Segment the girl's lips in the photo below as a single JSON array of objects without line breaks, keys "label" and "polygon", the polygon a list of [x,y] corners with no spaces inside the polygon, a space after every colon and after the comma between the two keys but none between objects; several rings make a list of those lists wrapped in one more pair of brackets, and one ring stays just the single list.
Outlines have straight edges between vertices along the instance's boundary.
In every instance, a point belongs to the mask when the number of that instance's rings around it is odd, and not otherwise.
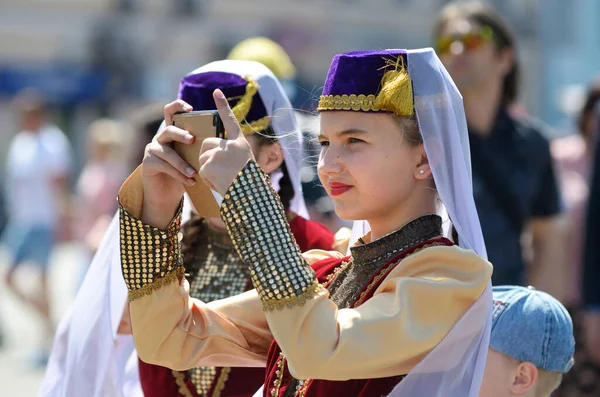
[{"label": "girl's lips", "polygon": [[328,185],[330,185],[330,192],[332,196],[337,196],[342,194],[346,192],[352,188],[352,186],[350,185],[345,184],[337,182],[332,182]]}]

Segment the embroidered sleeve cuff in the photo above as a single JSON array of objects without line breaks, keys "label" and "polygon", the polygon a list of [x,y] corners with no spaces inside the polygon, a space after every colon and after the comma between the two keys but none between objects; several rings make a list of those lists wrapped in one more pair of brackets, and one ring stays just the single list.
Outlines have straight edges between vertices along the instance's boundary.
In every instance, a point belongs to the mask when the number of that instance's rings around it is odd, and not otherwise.
[{"label": "embroidered sleeve cuff", "polygon": [[251,266],[250,272],[252,281],[262,301],[264,310],[268,311],[301,305],[314,296],[320,288],[313,270],[303,258],[288,224],[283,206],[277,194],[269,183],[268,177],[254,161],[249,161],[236,178],[226,193],[221,208],[221,214],[233,243],[242,259]]},{"label": "embroidered sleeve cuff", "polygon": [[148,294],[168,283],[172,282],[184,275],[184,268],[182,264],[180,242],[182,236],[180,230],[182,207],[181,203],[174,218],[165,230],[148,225],[133,216],[120,203],[119,207],[120,217],[120,251],[122,272],[128,289],[129,302]]}]

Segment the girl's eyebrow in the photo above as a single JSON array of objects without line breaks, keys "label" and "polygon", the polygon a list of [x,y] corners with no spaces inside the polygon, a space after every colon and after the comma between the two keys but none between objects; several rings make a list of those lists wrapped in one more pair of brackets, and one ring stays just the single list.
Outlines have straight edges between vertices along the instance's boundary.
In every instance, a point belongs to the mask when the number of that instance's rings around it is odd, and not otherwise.
[{"label": "girl's eyebrow", "polygon": [[[337,137],[342,137],[346,135],[354,135],[367,134],[368,132],[364,130],[356,128],[351,128],[336,133],[335,135],[339,136]],[[319,133],[317,137],[319,139],[327,139],[323,134]]]}]

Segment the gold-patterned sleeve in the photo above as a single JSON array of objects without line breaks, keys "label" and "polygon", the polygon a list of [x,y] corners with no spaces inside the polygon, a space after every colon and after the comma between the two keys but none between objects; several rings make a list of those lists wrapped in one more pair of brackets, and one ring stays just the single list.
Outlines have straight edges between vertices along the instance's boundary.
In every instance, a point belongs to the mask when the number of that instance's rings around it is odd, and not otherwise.
[{"label": "gold-patterned sleeve", "polygon": [[312,269],[302,255],[289,226],[282,203],[269,182],[269,178],[252,159],[240,172],[226,193],[221,208],[221,215],[236,249],[243,260],[251,266],[250,274],[253,284],[261,299],[265,311],[303,305],[307,300],[316,296],[321,288]]},{"label": "gold-patterned sleeve", "polygon": [[174,218],[165,230],[148,225],[131,215],[123,206],[119,204],[120,218],[120,247],[122,272],[128,289],[128,296],[130,301],[151,293],[165,284],[183,276],[185,271],[182,263],[180,243],[181,237],[180,230],[182,207],[181,203]]},{"label": "gold-patterned sleeve", "polygon": [[131,327],[139,357],[146,362],[180,370],[184,370],[198,366],[264,366],[268,349],[273,339],[263,312],[260,300],[254,290],[225,300],[206,303],[190,298],[189,285],[183,274],[179,241],[180,207],[169,226],[164,230],[157,229],[142,222],[143,194],[140,166],[127,180],[119,191],[122,269],[129,290]]}]

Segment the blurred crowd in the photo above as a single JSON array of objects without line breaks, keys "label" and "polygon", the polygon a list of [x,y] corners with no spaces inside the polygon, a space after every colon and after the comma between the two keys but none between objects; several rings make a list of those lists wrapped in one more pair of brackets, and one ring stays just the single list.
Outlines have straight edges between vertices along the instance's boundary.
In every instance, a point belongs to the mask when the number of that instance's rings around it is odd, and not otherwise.
[{"label": "blurred crowd", "polygon": [[[434,47],[463,95],[469,128],[475,198],[490,260],[494,265],[493,284],[533,286],[554,296],[568,308],[574,320],[577,344],[574,370],[566,375],[557,396],[599,396],[600,389],[600,301],[597,289],[600,284],[600,254],[596,253],[600,207],[600,156],[595,156],[599,149],[600,119],[600,80],[590,81],[582,104],[574,118],[574,130],[550,135],[548,127],[527,112],[519,101],[521,61],[517,53],[518,39],[498,14],[486,8],[446,7],[432,27]],[[46,362],[57,322],[52,313],[48,282],[48,270],[53,250],[60,244],[78,244],[87,258],[79,264],[81,280],[117,208],[116,194],[124,180],[141,162],[145,146],[158,130],[163,120],[163,105],[176,97],[176,92],[162,103],[146,104],[123,118],[100,117],[89,124],[85,131],[62,131],[55,121],[53,106],[35,86],[18,93],[11,101],[14,129],[3,170],[2,231],[1,243],[8,262],[1,264],[5,288],[45,321],[46,346],[34,358],[41,367]],[[306,110],[296,112],[304,137],[305,162],[302,174],[303,190],[311,218],[325,224],[333,233],[350,224],[336,217],[331,201],[320,186],[316,173],[316,164],[320,148],[315,138],[319,121]],[[229,59],[253,59],[266,65],[277,75],[290,94],[311,88],[297,86],[295,66],[283,48],[270,39],[260,37],[245,41],[231,50]],[[32,268],[37,276],[34,296],[15,281],[15,275],[24,267]],[[75,134],[85,137],[85,151],[77,153],[71,138]],[[11,319],[0,317],[0,336],[4,324]],[[79,285],[63,286],[72,289],[74,295]],[[75,158],[83,159],[82,166],[77,166]]]}]

